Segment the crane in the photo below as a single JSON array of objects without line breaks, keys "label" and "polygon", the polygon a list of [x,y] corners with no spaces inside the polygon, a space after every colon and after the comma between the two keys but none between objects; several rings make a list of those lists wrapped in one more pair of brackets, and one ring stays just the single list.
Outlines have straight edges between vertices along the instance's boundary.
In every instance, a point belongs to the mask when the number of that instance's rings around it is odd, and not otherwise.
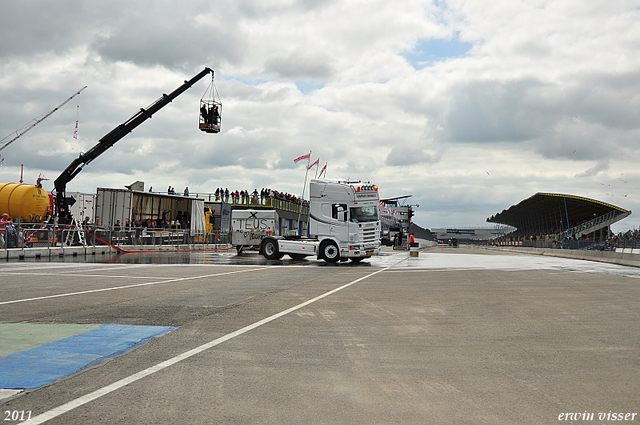
[{"label": "crane", "polygon": [[66,185],[70,181],[81,171],[83,167],[91,162],[149,118],[151,118],[153,114],[161,109],[209,73],[213,75],[214,71],[206,66],[202,71],[192,78],[184,83],[168,95],[164,94],[157,100],[146,108],[142,108],[127,121],[119,125],[99,140],[97,144],[74,160],[69,165],[54,182],[55,194],[55,201],[59,223],[66,224],[71,223],[72,219],[66,194]]},{"label": "crane", "polygon": [[[36,122],[29,124],[22,132],[17,132],[21,129],[15,131],[16,136],[0,147],[0,152],[16,140],[33,128],[65,105],[84,90],[88,86],[84,86],[70,97],[58,106],[51,111],[40,118],[35,118],[34,121]],[[1,143],[10,137],[13,133],[3,138],[0,142]]]}]

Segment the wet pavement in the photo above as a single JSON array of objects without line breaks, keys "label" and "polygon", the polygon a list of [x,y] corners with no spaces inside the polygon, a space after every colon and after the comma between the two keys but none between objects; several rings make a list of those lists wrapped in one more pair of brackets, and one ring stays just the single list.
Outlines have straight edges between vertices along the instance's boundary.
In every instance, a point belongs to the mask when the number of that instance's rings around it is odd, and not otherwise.
[{"label": "wet pavement", "polygon": [[88,263],[121,264],[210,265],[315,267],[388,267],[398,263],[400,258],[405,259],[398,267],[413,269],[480,270],[480,269],[503,270],[532,270],[543,269],[612,274],[629,277],[640,278],[640,268],[593,261],[554,257],[547,257],[498,251],[479,247],[469,246],[455,249],[437,247],[422,249],[418,257],[409,257],[407,251],[395,250],[388,247],[383,247],[381,254],[357,263],[346,261],[333,264],[311,257],[300,260],[294,260],[285,255],[281,260],[267,260],[256,251],[247,251],[238,256],[235,250],[136,253],[54,257],[48,258],[29,258],[21,260],[6,261],[6,265],[26,263]]},{"label": "wet pavement", "polygon": [[32,414],[33,423],[65,424],[108,423],[190,423],[297,424],[301,423],[496,424],[553,424],[570,412],[634,414],[638,412],[640,333],[640,269],[588,261],[501,252],[475,248],[445,249],[424,249],[416,259],[405,252],[389,251],[360,263],[327,264],[313,259],[268,261],[251,252],[239,258],[234,252],[200,252],[133,254],[105,258],[98,264],[79,258],[50,262],[17,261],[0,264],[0,321],[24,324],[78,325],[115,323],[128,326],[169,326],[177,329],[116,357],[35,390],[15,390],[0,401],[3,412]]}]

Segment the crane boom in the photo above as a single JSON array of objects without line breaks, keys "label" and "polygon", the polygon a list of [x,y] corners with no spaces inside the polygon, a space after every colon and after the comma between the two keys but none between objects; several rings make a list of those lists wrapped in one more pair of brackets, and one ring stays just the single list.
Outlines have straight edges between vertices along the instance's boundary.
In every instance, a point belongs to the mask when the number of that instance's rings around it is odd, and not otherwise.
[{"label": "crane boom", "polygon": [[59,221],[61,223],[70,223],[72,219],[66,195],[66,185],[70,181],[81,171],[83,167],[91,162],[149,118],[156,112],[160,110],[206,75],[214,71],[207,67],[205,69],[189,80],[184,82],[181,86],[169,94],[164,94],[157,100],[146,108],[142,108],[127,121],[119,125],[99,140],[97,144],[88,151],[83,153],[70,164],[54,182],[54,187],[56,192],[55,199]]},{"label": "crane boom", "polygon": [[[16,131],[17,135],[10,140],[0,148],[0,152],[1,151],[34,127],[47,118],[70,101],[77,95],[88,87],[86,85],[66,100],[57,107],[39,119],[35,118],[35,122],[29,125],[26,129],[19,133]],[[0,143],[8,138],[10,136],[6,136]]]}]

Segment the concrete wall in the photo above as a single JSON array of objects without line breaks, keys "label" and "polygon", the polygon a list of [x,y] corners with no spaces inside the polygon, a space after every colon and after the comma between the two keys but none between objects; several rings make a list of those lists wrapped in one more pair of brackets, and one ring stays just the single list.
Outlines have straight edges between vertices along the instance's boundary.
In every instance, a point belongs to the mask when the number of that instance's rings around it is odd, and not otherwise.
[{"label": "concrete wall", "polygon": [[0,250],[0,260],[12,260],[30,258],[44,258],[72,256],[110,255],[117,252],[117,249],[107,246],[74,246],[70,247],[59,247],[23,248],[13,248]]},{"label": "concrete wall", "polygon": [[557,257],[578,259],[603,262],[629,266],[640,267],[640,254],[634,252],[640,251],[635,249],[633,254],[630,249],[625,249],[624,252],[602,251],[580,250],[571,250],[544,248],[514,247],[501,247],[497,248],[487,248],[490,249],[496,249],[509,252],[518,252],[537,255],[543,255]]}]

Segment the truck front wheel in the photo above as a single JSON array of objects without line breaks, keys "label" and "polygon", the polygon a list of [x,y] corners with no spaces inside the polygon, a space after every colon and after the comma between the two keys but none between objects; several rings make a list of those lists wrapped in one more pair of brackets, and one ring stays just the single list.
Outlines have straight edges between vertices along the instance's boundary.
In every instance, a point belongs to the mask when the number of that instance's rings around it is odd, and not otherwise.
[{"label": "truck front wheel", "polygon": [[338,246],[332,241],[328,241],[323,244],[320,252],[322,259],[328,262],[333,263],[337,262],[340,258],[340,254]]},{"label": "truck front wheel", "polygon": [[262,253],[264,257],[270,260],[274,260],[277,259],[282,258],[282,254],[279,253],[278,244],[274,239],[265,239],[262,243]]}]

